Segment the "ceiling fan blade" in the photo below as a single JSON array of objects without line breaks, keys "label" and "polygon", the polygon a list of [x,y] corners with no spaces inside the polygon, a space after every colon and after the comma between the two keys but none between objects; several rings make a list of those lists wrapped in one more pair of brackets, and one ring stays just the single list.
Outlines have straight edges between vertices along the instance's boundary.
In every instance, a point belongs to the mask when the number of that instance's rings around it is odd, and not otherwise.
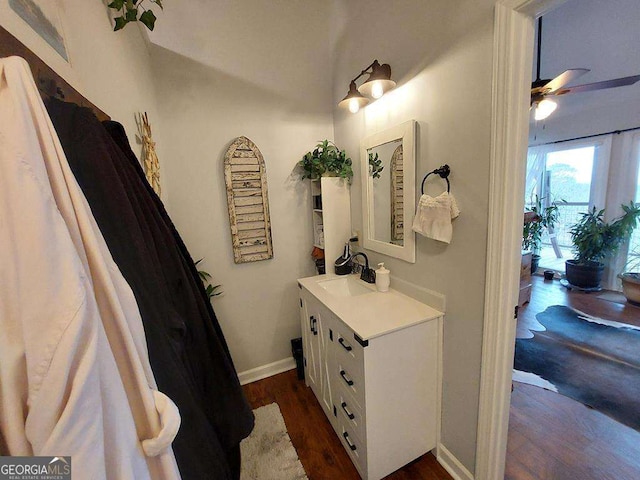
[{"label": "ceiling fan blade", "polygon": [[562,95],[570,93],[574,93],[612,88],[631,85],[639,81],[640,79],[640,75],[633,76],[625,77],[615,79],[570,87],[553,92],[554,95]]},{"label": "ceiling fan blade", "polygon": [[554,92],[569,83],[590,71],[589,69],[580,68],[578,69],[571,69],[567,70],[561,74],[556,77],[545,85],[541,87],[542,91],[546,91],[548,93]]}]

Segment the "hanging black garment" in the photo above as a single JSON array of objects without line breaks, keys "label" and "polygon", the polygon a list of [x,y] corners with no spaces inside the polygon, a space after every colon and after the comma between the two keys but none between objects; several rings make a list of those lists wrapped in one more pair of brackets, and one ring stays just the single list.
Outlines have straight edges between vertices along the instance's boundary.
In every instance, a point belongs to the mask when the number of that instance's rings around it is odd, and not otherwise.
[{"label": "hanging black garment", "polygon": [[182,425],[172,447],[183,479],[203,480],[208,479],[223,480],[237,478],[231,471],[228,458],[233,458],[239,443],[253,429],[253,415],[240,386],[221,330],[190,257],[158,198],[152,193],[140,170],[113,140],[107,131],[88,109],[51,99],[47,103],[47,108],[72,170],[87,199],[99,227],[114,259],[134,293],[142,316],[151,364],[159,389],[170,397],[180,409]]},{"label": "hanging black garment", "polygon": [[[205,305],[209,311],[212,318],[216,318],[215,313],[202,284],[194,263],[176,228],[170,218],[161,200],[148,182],[145,174],[137,158],[131,149],[129,141],[124,128],[120,123],[113,121],[103,121],[102,123],[105,128],[114,141],[125,155],[143,183],[149,195],[153,200],[157,208],[166,224],[171,230],[182,255],[188,260],[187,265],[190,269],[192,276],[198,280],[196,284],[202,287],[198,289],[205,300]],[[240,443],[226,452],[226,456],[232,478],[239,480],[241,472],[241,460]],[[216,319],[213,324],[221,339],[225,339],[218,323]],[[223,342],[225,348],[230,357],[226,342]]]}]

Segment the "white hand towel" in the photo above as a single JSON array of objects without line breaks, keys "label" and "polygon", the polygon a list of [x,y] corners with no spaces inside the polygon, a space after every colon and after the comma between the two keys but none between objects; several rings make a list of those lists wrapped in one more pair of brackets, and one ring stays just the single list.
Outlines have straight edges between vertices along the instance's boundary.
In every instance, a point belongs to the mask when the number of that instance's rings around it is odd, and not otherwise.
[{"label": "white hand towel", "polygon": [[459,216],[460,212],[455,199],[449,192],[445,192],[435,197],[423,193],[420,199],[414,219],[412,229],[416,232],[426,237],[449,244],[452,237],[452,224],[451,220]]}]

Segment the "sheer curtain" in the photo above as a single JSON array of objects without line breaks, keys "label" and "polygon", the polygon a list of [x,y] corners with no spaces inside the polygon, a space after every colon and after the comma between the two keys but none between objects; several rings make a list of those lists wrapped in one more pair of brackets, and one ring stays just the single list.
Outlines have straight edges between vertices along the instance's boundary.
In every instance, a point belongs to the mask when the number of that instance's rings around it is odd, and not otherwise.
[{"label": "sheer curtain", "polygon": [[[637,186],[637,174],[640,163],[640,131],[632,131],[613,135],[610,161],[609,166],[608,183],[606,199],[606,220],[609,221],[623,213],[620,207],[621,203],[627,204],[635,198]],[[617,276],[623,270],[628,253],[628,245],[624,245],[615,257],[611,258],[607,267],[603,281],[603,288],[621,290],[621,284]]]},{"label": "sheer curtain", "polygon": [[545,167],[545,158],[547,153],[551,150],[550,145],[541,145],[539,146],[533,146],[528,148],[527,159],[525,197],[525,205],[527,205],[534,200],[536,194],[541,196],[541,186],[542,174]]},{"label": "sheer curtain", "polygon": [[[596,142],[590,142],[595,148],[594,155],[594,159],[589,206],[591,208],[595,207],[599,209],[605,208],[605,215],[609,212],[611,203],[607,197],[608,193],[611,189],[609,179],[613,168],[617,160],[613,158],[613,135],[600,136]],[[614,190],[618,187],[613,187]]]}]

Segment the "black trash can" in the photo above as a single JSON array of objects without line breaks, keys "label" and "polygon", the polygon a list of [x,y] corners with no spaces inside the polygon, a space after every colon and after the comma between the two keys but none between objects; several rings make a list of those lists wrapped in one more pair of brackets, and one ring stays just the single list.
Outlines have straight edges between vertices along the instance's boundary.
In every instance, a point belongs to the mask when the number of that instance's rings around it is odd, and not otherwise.
[{"label": "black trash can", "polygon": [[304,365],[302,339],[301,337],[290,340],[291,342],[292,354],[296,362],[297,371],[297,375],[299,380],[304,380]]}]

